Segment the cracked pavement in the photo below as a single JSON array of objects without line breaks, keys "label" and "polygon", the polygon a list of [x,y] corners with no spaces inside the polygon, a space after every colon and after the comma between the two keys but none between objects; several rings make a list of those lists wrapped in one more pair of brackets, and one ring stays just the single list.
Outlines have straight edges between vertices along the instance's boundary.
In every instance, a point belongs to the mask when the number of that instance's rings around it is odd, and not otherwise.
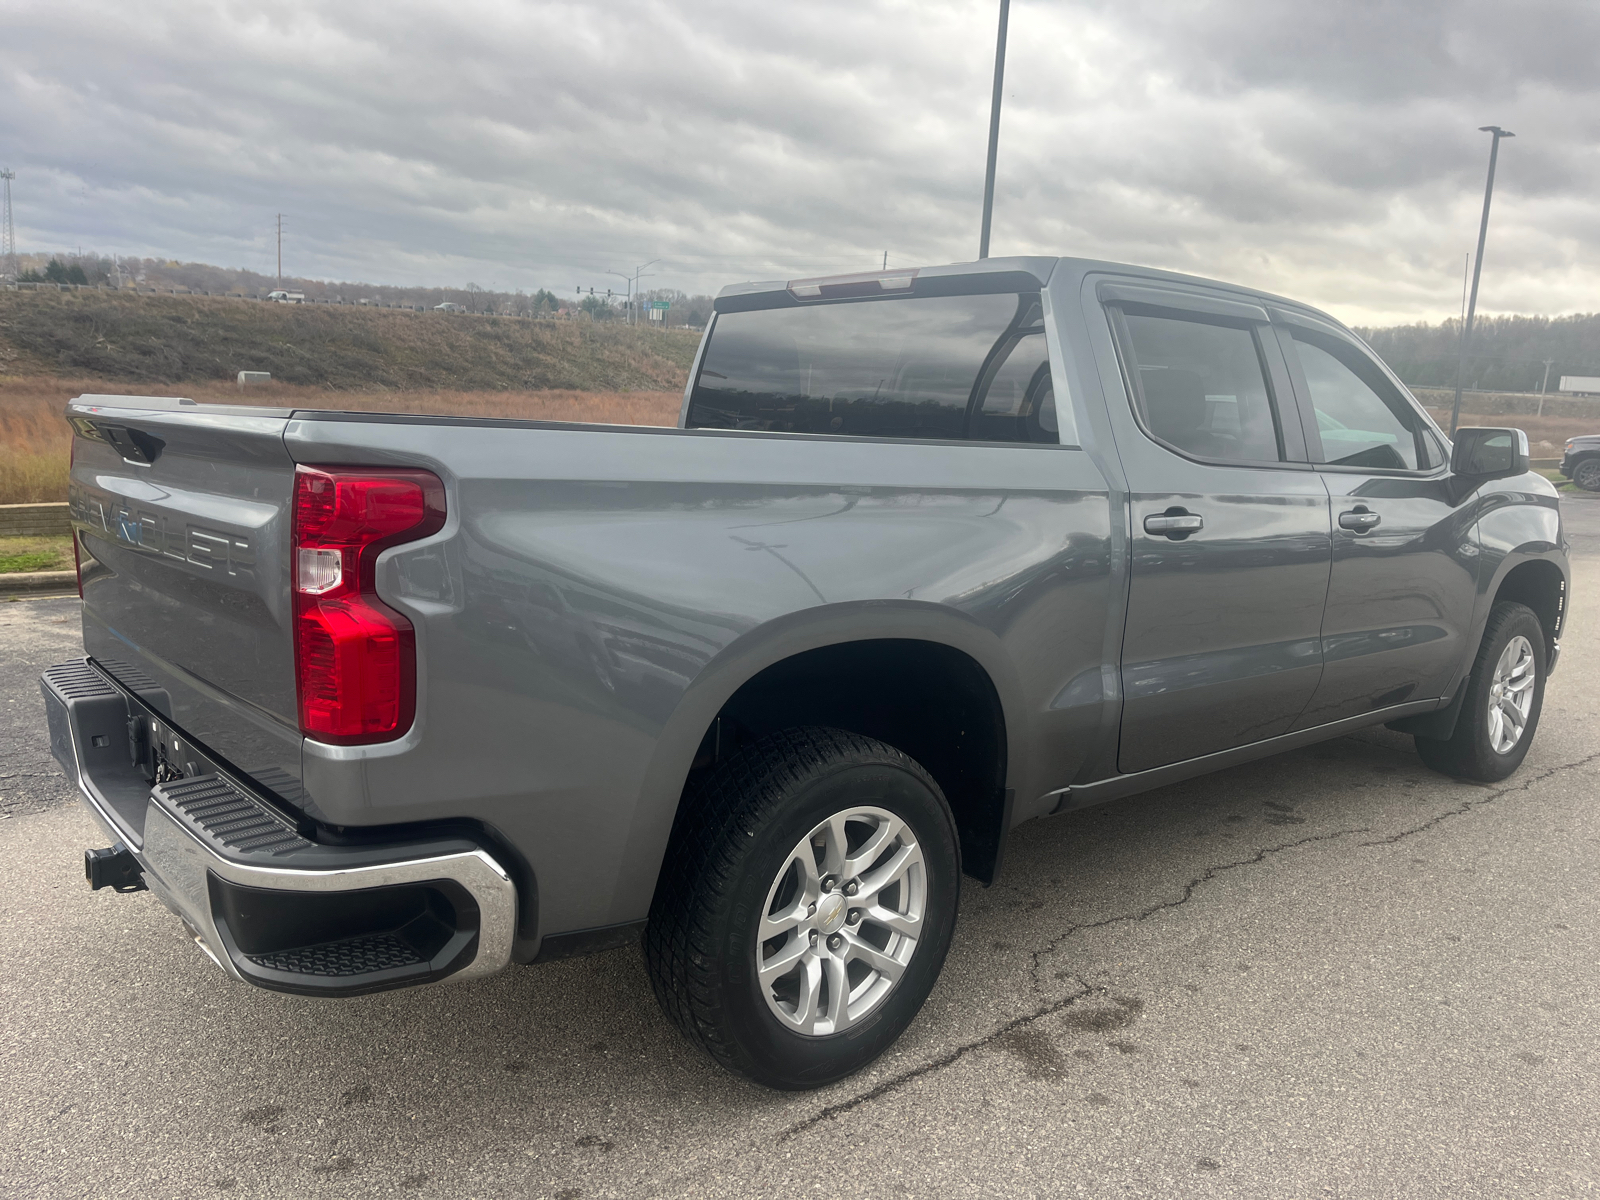
[{"label": "cracked pavement", "polygon": [[1522,771],[1498,786],[1457,783],[1427,771],[1404,736],[1378,729],[1015,831],[1000,884],[965,891],[956,941],[937,990],[905,1038],[867,1072],[814,1094],[775,1094],[726,1076],[690,1048],[658,1013],[635,949],[511,972],[479,984],[327,1002],[266,993],[224,980],[150,896],[88,892],[78,852],[96,837],[47,756],[34,680],[40,667],[74,652],[75,599],[0,605],[0,840],[13,882],[0,913],[4,952],[0,1193],[33,1196],[758,1196],[815,1192],[823,1196],[1579,1196],[1600,1190],[1600,1020],[1593,997],[1600,978],[1600,696],[1600,499],[1564,501],[1576,551],[1574,609],[1535,745]]}]

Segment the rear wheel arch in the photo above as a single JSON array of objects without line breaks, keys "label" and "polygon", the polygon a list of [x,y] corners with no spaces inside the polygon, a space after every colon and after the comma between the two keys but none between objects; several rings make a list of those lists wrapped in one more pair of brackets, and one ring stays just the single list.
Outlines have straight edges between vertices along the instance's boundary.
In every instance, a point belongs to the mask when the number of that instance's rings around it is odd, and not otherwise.
[{"label": "rear wheel arch", "polygon": [[805,651],[774,663],[751,678],[728,699],[707,730],[697,763],[702,770],[739,740],[746,740],[796,726],[824,726],[849,731],[894,746],[922,765],[939,784],[955,817],[960,837],[964,872],[986,883],[992,881],[1009,817],[1005,788],[1009,747],[1004,707],[990,673],[968,653],[943,643],[909,638],[879,638],[837,643]]}]

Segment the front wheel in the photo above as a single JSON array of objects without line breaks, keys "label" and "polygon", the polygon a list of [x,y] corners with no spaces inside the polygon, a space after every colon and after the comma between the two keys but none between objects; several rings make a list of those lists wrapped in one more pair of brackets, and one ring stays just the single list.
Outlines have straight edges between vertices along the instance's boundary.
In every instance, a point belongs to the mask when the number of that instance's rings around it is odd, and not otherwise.
[{"label": "front wheel", "polygon": [[726,1067],[776,1089],[804,1089],[830,1083],[865,1066],[894,1042],[920,1010],[938,975],[953,933],[960,878],[955,825],[938,785],[919,764],[892,746],[850,733],[827,728],[796,728],[762,737],[712,768],[690,794],[667,856],[643,942],[647,965],[660,1004],[681,1030]]},{"label": "front wheel", "polygon": [[1490,615],[1451,739],[1415,738],[1418,754],[1430,768],[1457,777],[1491,783],[1506,778],[1521,765],[1534,736],[1542,708],[1545,674],[1545,634],[1534,612],[1520,603],[1497,603]]},{"label": "front wheel", "polygon": [[1579,488],[1593,492],[1600,492],[1600,458],[1589,458],[1579,463],[1574,470],[1573,481]]}]

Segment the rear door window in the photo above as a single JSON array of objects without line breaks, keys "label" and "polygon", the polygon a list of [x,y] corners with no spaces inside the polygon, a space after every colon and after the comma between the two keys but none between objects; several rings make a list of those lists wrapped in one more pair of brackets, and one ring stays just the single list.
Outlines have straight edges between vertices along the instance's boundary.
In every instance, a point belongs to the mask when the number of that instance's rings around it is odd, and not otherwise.
[{"label": "rear door window", "polygon": [[1198,316],[1177,316],[1127,309],[1123,313],[1128,373],[1133,386],[1135,407],[1146,430],[1160,441],[1188,455],[1203,459],[1234,462],[1278,462],[1285,458],[1278,417],[1254,330],[1247,324]]},{"label": "rear door window", "polygon": [[690,400],[686,427],[923,439],[1060,442],[1038,294],[1000,293],[832,303],[719,313]]},{"label": "rear door window", "polygon": [[1294,328],[1292,340],[1316,419],[1316,432],[1322,447],[1322,460],[1330,465],[1386,470],[1426,470],[1442,465],[1443,454],[1424,419],[1358,348],[1333,337]]}]

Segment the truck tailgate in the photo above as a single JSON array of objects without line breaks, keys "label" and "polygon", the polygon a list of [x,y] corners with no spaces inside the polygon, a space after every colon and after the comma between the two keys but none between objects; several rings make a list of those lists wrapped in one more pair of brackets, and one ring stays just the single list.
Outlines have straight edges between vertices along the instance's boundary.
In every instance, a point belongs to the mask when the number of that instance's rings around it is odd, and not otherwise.
[{"label": "truck tailgate", "polygon": [[74,432],[70,501],[82,565],[85,649],[113,674],[148,675],[168,694],[172,723],[292,803],[300,797],[301,739],[297,720],[289,570],[290,508],[295,468],[282,439],[289,411],[197,405],[190,401],[83,395],[67,409]]}]

